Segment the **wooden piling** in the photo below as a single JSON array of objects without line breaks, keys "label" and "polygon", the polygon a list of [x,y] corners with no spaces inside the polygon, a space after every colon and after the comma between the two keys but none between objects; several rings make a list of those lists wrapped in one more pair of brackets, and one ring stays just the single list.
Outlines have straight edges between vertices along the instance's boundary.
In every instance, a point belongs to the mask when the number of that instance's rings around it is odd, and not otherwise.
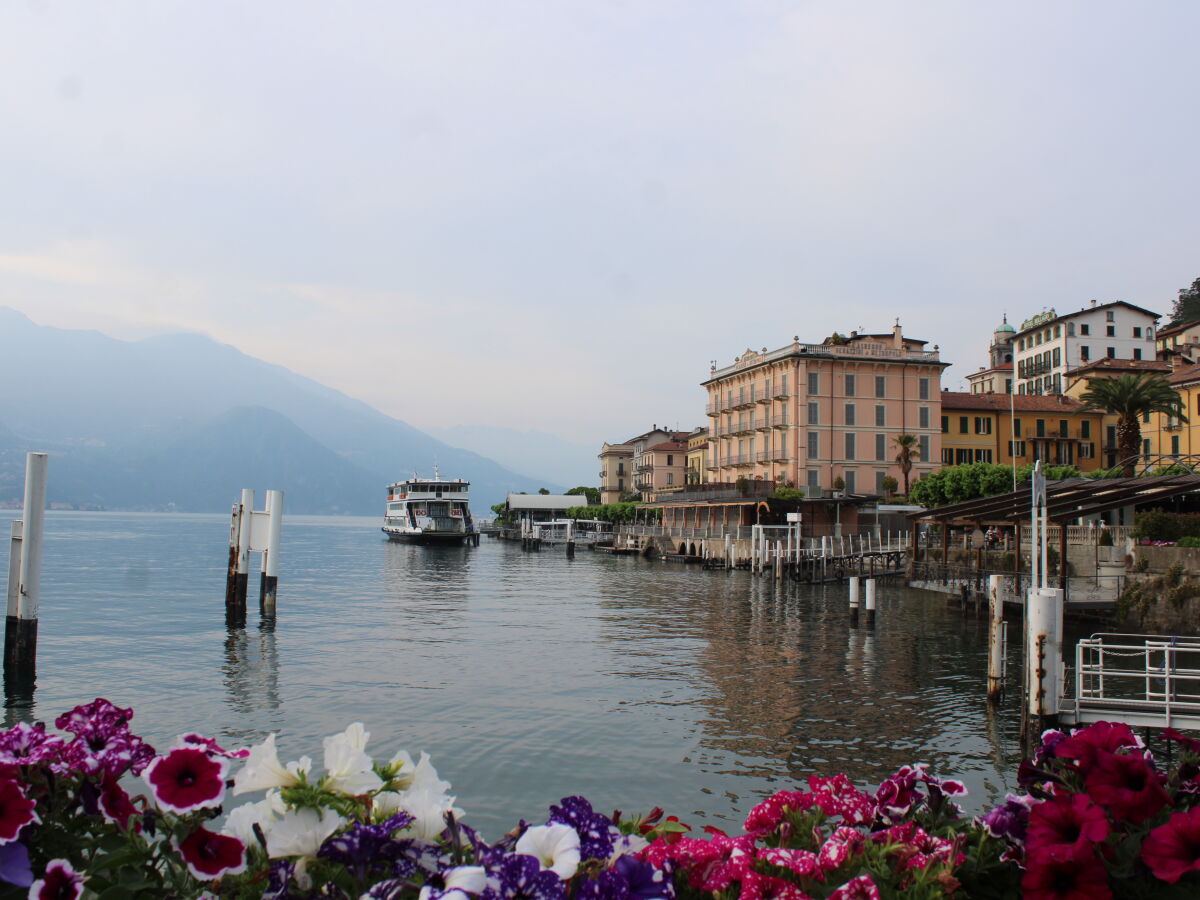
[{"label": "wooden piling", "polygon": [[867,627],[874,628],[876,620],[876,582],[873,578],[867,580],[865,586],[865,601],[866,623]]},{"label": "wooden piling", "polygon": [[1003,576],[990,575],[988,595],[989,603],[989,646],[987,692],[988,702],[993,705],[999,703],[1003,692],[1003,670],[1004,666],[1003,651],[1004,632],[1002,586]]}]

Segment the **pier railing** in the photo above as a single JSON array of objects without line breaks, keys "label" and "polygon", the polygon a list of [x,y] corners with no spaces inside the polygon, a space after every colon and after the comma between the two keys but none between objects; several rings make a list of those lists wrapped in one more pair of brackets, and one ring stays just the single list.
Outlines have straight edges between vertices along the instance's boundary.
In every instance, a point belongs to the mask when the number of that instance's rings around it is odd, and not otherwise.
[{"label": "pier railing", "polygon": [[[956,564],[945,564],[934,561],[918,560],[913,565],[911,586],[948,593],[960,593],[963,588],[982,593],[988,591],[989,577],[993,575],[1002,576],[1001,595],[1004,602],[1023,606],[1026,593],[1032,583],[1030,574],[1026,572],[1018,573],[991,570]],[[1125,586],[1125,575],[1096,575],[1092,576],[1069,576],[1066,581],[1065,603],[1073,609],[1112,608]],[[1052,586],[1059,586],[1058,575],[1052,575],[1048,580]]]}]

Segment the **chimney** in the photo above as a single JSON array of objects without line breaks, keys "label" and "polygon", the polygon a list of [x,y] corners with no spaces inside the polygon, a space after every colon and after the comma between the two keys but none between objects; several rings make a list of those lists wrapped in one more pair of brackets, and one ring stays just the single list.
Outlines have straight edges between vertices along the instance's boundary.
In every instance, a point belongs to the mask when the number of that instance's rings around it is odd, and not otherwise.
[{"label": "chimney", "polygon": [[904,347],[902,328],[897,318],[896,323],[893,328],[893,345],[895,349],[902,350]]}]

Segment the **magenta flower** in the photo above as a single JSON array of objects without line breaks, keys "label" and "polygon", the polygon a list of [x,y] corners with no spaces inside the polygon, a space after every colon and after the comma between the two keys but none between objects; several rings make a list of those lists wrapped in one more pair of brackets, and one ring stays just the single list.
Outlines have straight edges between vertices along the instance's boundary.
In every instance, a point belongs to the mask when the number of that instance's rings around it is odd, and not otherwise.
[{"label": "magenta flower", "polygon": [[844,863],[851,853],[859,850],[864,842],[864,838],[861,832],[851,827],[842,826],[836,829],[831,837],[827,839],[817,851],[817,857],[818,863],[822,869],[828,872],[836,869]]},{"label": "magenta flower", "polygon": [[134,713],[131,709],[119,708],[100,697],[91,703],[79,706],[57,718],[55,724],[60,729],[77,735],[64,749],[62,765],[68,769],[73,768],[88,774],[100,773],[118,778],[128,770],[138,775],[155,755],[154,749],[129,730],[128,723]]},{"label": "magenta flower", "polygon": [[1087,794],[1057,796],[1032,808],[1029,813],[1027,832],[1027,844],[1029,852],[1034,853],[1043,850],[1067,851],[1102,842],[1108,837],[1110,825],[1103,809],[1095,805]]},{"label": "magenta flower", "polygon": [[1030,856],[1021,882],[1024,900],[1110,900],[1112,893],[1109,887],[1107,870],[1089,848],[1076,848],[1067,853],[1043,852]]},{"label": "magenta flower", "polygon": [[757,855],[758,860],[789,870],[802,877],[812,877],[820,881],[824,881],[825,874],[819,863],[817,855],[809,850],[785,848],[768,847],[759,849]]},{"label": "magenta flower", "polygon": [[840,816],[844,824],[868,824],[874,819],[876,812],[876,804],[871,796],[858,790],[842,772],[834,776],[823,778],[811,774],[808,779],[813,801],[829,817]]},{"label": "magenta flower", "polygon": [[1038,802],[1033,796],[1008,794],[1004,803],[994,808],[978,821],[992,838],[1003,838],[1017,845],[1025,845],[1030,809]]},{"label": "magenta flower", "polygon": [[829,900],[880,900],[880,893],[872,878],[867,873],[856,877],[847,882],[829,895]]},{"label": "magenta flower", "polygon": [[180,747],[193,747],[203,750],[210,755],[233,759],[246,759],[250,753],[249,747],[230,751],[220,747],[215,739],[194,733],[190,733],[181,736],[176,745]]},{"label": "magenta flower", "polygon": [[43,724],[30,725],[24,722],[20,722],[0,734],[0,765],[16,766],[55,762],[59,761],[66,746],[65,741],[60,737],[48,734]]},{"label": "magenta flower", "polygon": [[1112,754],[1121,749],[1141,747],[1141,743],[1129,726],[1123,723],[1099,722],[1074,732],[1070,737],[1058,742],[1053,748],[1053,753],[1056,758],[1070,761],[1074,760],[1077,767],[1084,772],[1088,772],[1097,761],[1097,755],[1101,753]]},{"label": "magenta flower", "polygon": [[693,888],[705,891],[721,891],[742,878],[750,869],[755,859],[754,837],[747,835],[731,838],[719,829],[707,825],[706,830],[711,835],[711,839],[683,838],[667,847],[665,858],[675,861],[687,875],[689,883]]},{"label": "magenta flower", "polygon": [[245,869],[245,847],[239,838],[212,832],[202,827],[198,828],[176,846],[189,870],[199,880],[212,880],[224,874],[237,874]]},{"label": "magenta flower", "polygon": [[193,747],[172,749],[166,756],[156,757],[146,770],[143,777],[152,790],[156,801],[161,808],[178,813],[219,805],[224,795],[226,763],[221,759],[214,759],[203,750]]},{"label": "magenta flower", "polygon": [[[115,778],[107,777],[102,784],[99,796],[99,809],[106,820],[115,824],[122,829],[128,828],[131,819],[139,816],[139,812],[133,803],[129,795],[119,784]],[[135,830],[141,831],[140,817],[135,822]]]},{"label": "magenta flower", "polygon": [[1150,831],[1141,848],[1142,859],[1158,879],[1173,884],[1190,871],[1200,871],[1200,806],[1186,811],[1173,814],[1166,823]]},{"label": "magenta flower", "polygon": [[752,870],[747,872],[741,880],[741,889],[738,900],[812,900],[798,885],[787,880],[762,874]]},{"label": "magenta flower", "polygon": [[36,805],[34,801],[28,798],[19,784],[11,779],[0,780],[0,845],[16,840],[25,825],[41,821],[35,810]]},{"label": "magenta flower", "polygon": [[803,811],[809,809],[814,804],[811,795],[798,791],[779,791],[753,807],[743,825],[745,831],[751,834],[762,835],[772,832],[779,826],[789,811]]},{"label": "magenta flower", "polygon": [[1100,751],[1093,756],[1093,766],[1085,781],[1086,790],[1093,800],[1108,809],[1115,819],[1123,819],[1135,824],[1145,821],[1169,803],[1169,799],[1153,766],[1141,754],[1117,754]]},{"label": "magenta flower", "polygon": [[86,879],[82,874],[75,872],[69,861],[62,859],[53,859],[48,862],[43,877],[33,882],[29,891],[29,900],[76,900],[81,897]]}]

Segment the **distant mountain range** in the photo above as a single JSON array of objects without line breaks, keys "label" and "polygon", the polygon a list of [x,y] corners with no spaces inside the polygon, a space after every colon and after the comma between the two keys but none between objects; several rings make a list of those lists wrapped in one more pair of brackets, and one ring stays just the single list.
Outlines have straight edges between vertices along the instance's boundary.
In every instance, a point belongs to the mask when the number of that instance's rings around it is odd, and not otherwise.
[{"label": "distant mountain range", "polygon": [[447,428],[425,427],[428,433],[448,444],[488,456],[506,467],[520,470],[570,488],[582,485],[599,485],[598,477],[600,441],[593,445],[568,441],[544,432],[533,430],[521,430],[490,426],[459,425]]},{"label": "distant mountain range", "polygon": [[285,490],[287,510],[298,513],[381,514],[385,484],[418,472],[429,475],[436,461],[445,477],[462,477],[472,481],[472,506],[481,513],[509,492],[570,487],[524,476],[480,454],[457,448],[337,391],[197,334],[179,334],[127,343],[92,331],[64,330],[37,325],[20,313],[0,306],[0,505],[21,501],[25,450],[45,450],[51,453],[48,498],[53,503],[147,510],[227,511],[242,487]]}]

